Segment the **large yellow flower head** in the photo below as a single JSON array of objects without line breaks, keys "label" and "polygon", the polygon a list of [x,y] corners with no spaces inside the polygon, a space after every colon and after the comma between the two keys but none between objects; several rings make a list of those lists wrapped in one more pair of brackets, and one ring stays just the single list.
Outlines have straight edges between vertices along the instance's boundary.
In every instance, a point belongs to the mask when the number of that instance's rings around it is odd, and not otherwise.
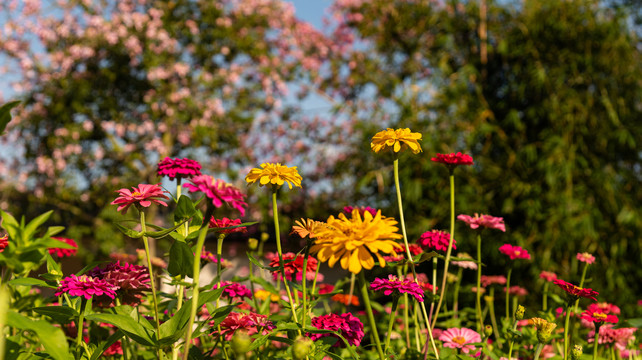
[{"label": "large yellow flower head", "polygon": [[331,215],[324,226],[319,226],[315,232],[316,239],[314,244],[310,249],[312,253],[317,253],[317,258],[323,262],[327,262],[331,268],[339,261],[342,268],[348,270],[353,273],[358,274],[363,268],[372,269],[375,264],[373,253],[377,258],[381,267],[385,266],[386,262],[380,252],[386,254],[395,254],[394,248],[402,248],[395,240],[401,239],[402,235],[398,233],[397,221],[393,219],[382,216],[380,210],[373,216],[370,212],[366,212],[361,216],[359,209],[354,209],[351,214],[351,218],[347,218],[343,213],[336,218]]},{"label": "large yellow flower head", "polygon": [[399,152],[406,147],[410,148],[413,153],[417,154],[422,151],[421,147],[418,141],[422,139],[422,133],[413,133],[409,128],[401,129],[395,129],[387,128],[386,130],[378,132],[372,139],[371,146],[372,150],[377,153],[388,148],[392,148],[395,153]]},{"label": "large yellow flower head", "polygon": [[296,167],[289,167],[282,165],[279,163],[263,163],[260,168],[252,168],[245,179],[248,184],[254,184],[258,179],[260,186],[268,184],[278,187],[282,186],[286,181],[291,190],[293,185],[301,187],[302,176],[298,172]]}]

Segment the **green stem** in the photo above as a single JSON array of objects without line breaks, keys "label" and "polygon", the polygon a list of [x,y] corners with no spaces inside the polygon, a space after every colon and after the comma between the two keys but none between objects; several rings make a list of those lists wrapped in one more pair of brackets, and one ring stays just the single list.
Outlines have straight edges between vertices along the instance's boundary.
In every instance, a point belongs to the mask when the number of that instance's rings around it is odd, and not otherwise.
[{"label": "green stem", "polygon": [[494,307],[494,291],[495,291],[494,287],[491,287],[489,291],[488,300],[488,304],[489,312],[491,319],[491,323],[493,327],[493,331],[495,338],[497,342],[500,347],[502,346],[502,340],[499,335],[499,329],[497,324],[495,312]]},{"label": "green stem", "polygon": [[[433,295],[436,295],[436,291],[437,275],[438,259],[439,258],[435,257],[432,260],[432,280],[431,284],[433,285],[432,287],[432,291],[431,291]],[[435,308],[435,302],[431,300],[429,315],[429,320],[431,320],[432,321]]]},{"label": "green stem", "polygon": [[[141,231],[143,234],[142,239],[143,239],[147,263],[150,279],[150,284],[152,292],[152,297],[154,312],[156,335],[157,340],[160,339],[160,327],[158,307],[158,303],[153,270],[151,260],[151,254],[149,244],[148,237],[144,235],[146,231],[145,213],[141,209],[140,214]],[[158,347],[158,354],[159,358],[162,358],[162,350]]]},{"label": "green stem", "polygon": [[452,170],[449,177],[450,187],[450,239],[445,261],[440,294],[434,318],[432,320],[431,328],[435,327],[439,314],[444,297],[447,286],[447,277],[450,260],[455,237],[454,238],[455,224],[455,188],[454,175]]},{"label": "green stem", "polygon": [[[176,311],[177,313],[181,308],[183,304],[184,292],[184,285],[180,284],[181,285],[178,285],[177,304]],[[177,360],[178,358],[179,351],[180,347],[180,344],[176,343],[175,342],[172,346],[172,360]],[[183,282],[185,278],[181,276],[179,281]]]},{"label": "green stem", "polygon": [[478,266],[476,286],[476,312],[478,317],[477,328],[478,333],[482,333],[484,327],[481,309],[481,275],[482,271],[481,254],[481,233],[482,232],[478,231],[477,238],[477,260]]},{"label": "green stem", "polygon": [[598,351],[598,344],[599,332],[599,328],[596,327],[595,334],[595,336],[593,344],[594,344],[593,349],[593,360],[595,360],[597,359]]},{"label": "green stem", "polygon": [[454,301],[453,308],[454,314],[454,318],[458,318],[458,300],[461,284],[462,277],[463,275],[463,269],[459,267],[457,275],[457,280],[455,284],[455,287],[453,295]]},{"label": "green stem", "polygon": [[385,345],[384,348],[384,353],[388,353],[387,352],[389,345],[393,327],[395,318],[396,318],[396,312],[399,299],[399,297],[397,296],[393,296],[393,300],[392,305],[389,321],[388,328]]},{"label": "green stem", "polygon": [[75,352],[76,350],[76,358],[79,359],[80,357],[80,350],[82,346],[83,339],[82,337],[83,333],[84,319],[86,305],[86,301],[85,299],[81,299],[81,308],[80,308],[78,320],[76,325],[77,329],[76,346]]},{"label": "green stem", "polygon": [[[513,347],[514,345],[514,341],[513,336],[515,336],[511,334],[511,337],[509,345],[508,360],[511,360]],[[515,320],[514,323],[513,327],[513,331],[515,331],[517,328],[517,320]]]},{"label": "green stem", "polygon": [[542,303],[543,311],[546,312],[547,310],[547,301],[549,284],[547,281],[544,285],[543,292],[543,305]]},{"label": "green stem", "polygon": [[315,276],[313,281],[311,293],[314,294],[315,294],[316,290],[317,277],[321,266],[321,261],[317,262],[317,268],[315,274]]},{"label": "green stem", "polygon": [[535,353],[534,358],[534,360],[539,360],[539,357],[544,346],[544,344],[542,343],[538,343]]},{"label": "green stem", "polygon": [[307,298],[307,293],[306,289],[307,283],[307,267],[310,245],[309,240],[307,245],[306,245],[304,257],[303,261],[302,282],[302,290],[303,294],[302,305],[303,309],[302,318],[302,328],[305,329],[306,320],[307,316],[307,306],[306,302]]},{"label": "green stem", "polygon": [[418,313],[418,308],[417,306],[413,306],[413,320],[415,325],[414,328],[415,340],[417,351],[421,351],[420,338],[419,332],[420,328],[419,322],[418,320],[418,316],[417,311]]},{"label": "green stem", "polygon": [[220,233],[217,239],[217,274],[216,278],[218,286],[220,287],[221,285],[222,259],[222,247],[225,236],[225,233]]},{"label": "green stem", "polygon": [[510,319],[510,309],[509,305],[510,291],[509,293],[510,285],[510,281],[512,273],[512,266],[509,266],[508,272],[507,275],[506,287],[505,298],[505,302],[506,310],[505,308],[506,319]]},{"label": "green stem", "polygon": [[363,271],[359,273],[360,280],[360,284],[361,292],[366,310],[367,315],[375,342],[377,350],[380,360],[384,360],[384,354],[382,350],[380,341],[377,329],[377,325],[375,321],[374,316],[370,302],[367,287],[367,283]]},{"label": "green stem", "polygon": [[564,324],[564,360],[567,360],[568,358],[569,339],[568,338],[569,326],[571,310],[572,306],[570,306],[570,305],[566,307],[566,314]]},{"label": "green stem", "polygon": [[[589,264],[587,263],[586,262],[583,268],[581,279],[579,285],[580,288],[583,288],[584,283],[587,272],[587,271]],[[573,313],[577,313],[578,312],[579,298],[575,301],[575,303]]]}]

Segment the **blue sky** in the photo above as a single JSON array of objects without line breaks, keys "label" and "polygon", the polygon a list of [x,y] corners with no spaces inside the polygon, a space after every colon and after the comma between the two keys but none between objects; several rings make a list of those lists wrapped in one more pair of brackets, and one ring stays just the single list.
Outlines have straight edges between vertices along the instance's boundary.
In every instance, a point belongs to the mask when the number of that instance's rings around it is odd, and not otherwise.
[{"label": "blue sky", "polygon": [[332,4],[332,0],[288,0],[288,2],[293,3],[295,7],[297,17],[310,23],[318,29],[322,29],[322,19],[325,14],[326,9]]}]

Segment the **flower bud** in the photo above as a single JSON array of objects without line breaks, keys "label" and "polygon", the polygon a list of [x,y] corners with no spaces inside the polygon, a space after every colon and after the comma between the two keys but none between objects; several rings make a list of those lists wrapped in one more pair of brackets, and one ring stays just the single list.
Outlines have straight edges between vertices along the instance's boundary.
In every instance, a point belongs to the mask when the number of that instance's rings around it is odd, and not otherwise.
[{"label": "flower bud", "polygon": [[517,309],[515,312],[515,319],[518,320],[522,320],[524,317],[525,312],[525,308],[521,305],[518,305]]},{"label": "flower bud", "polygon": [[264,232],[262,233],[261,234],[261,242],[266,242],[269,238],[269,234]]},{"label": "flower bud", "polygon": [[250,250],[256,250],[258,247],[258,239],[254,238],[249,238],[248,241],[248,245]]},{"label": "flower bud", "polygon": [[544,319],[540,318],[532,318],[531,321],[537,330],[537,337],[539,342],[543,344],[547,342],[551,336],[552,332],[557,326],[554,322],[550,322]]},{"label": "flower bud", "polygon": [[236,355],[240,355],[244,354],[248,352],[251,345],[252,341],[249,335],[244,331],[236,331],[232,337],[231,342],[231,348]]},{"label": "flower bud", "polygon": [[493,333],[493,329],[491,325],[486,325],[484,329],[484,333],[486,337],[490,337],[492,334]]},{"label": "flower bud", "polygon": [[300,360],[305,359],[310,352],[311,347],[312,343],[311,339],[304,337],[300,336],[296,338],[294,343],[291,348],[292,354],[294,360]]},{"label": "flower bud", "polygon": [[578,360],[581,356],[583,353],[583,349],[582,345],[574,345],[574,346],[571,352],[571,359],[576,360]]}]

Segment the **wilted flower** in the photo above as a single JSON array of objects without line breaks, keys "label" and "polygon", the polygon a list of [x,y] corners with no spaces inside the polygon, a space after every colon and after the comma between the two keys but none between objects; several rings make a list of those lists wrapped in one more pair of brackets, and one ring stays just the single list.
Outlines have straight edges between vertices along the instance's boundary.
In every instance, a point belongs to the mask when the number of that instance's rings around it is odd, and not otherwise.
[{"label": "wilted flower", "polygon": [[169,199],[169,197],[163,194],[168,193],[168,192],[164,190],[157,184],[154,185],[150,184],[139,184],[138,187],[132,187],[133,191],[124,188],[116,191],[121,195],[115,199],[111,204],[114,205],[119,205],[116,211],[122,211],[124,215],[130,206],[134,205],[138,207],[149,207],[152,203],[167,206],[167,203],[160,199]]},{"label": "wilted flower", "polygon": [[238,189],[232,185],[227,183],[223,180],[217,179],[207,175],[199,175],[191,178],[189,183],[182,185],[191,192],[202,192],[211,200],[213,205],[217,208],[220,208],[224,202],[240,212],[243,217],[245,213],[245,208],[248,204],[244,201],[245,195]]},{"label": "wilted flower", "polygon": [[471,350],[475,351],[475,347],[472,343],[481,343],[481,338],[480,334],[473,330],[468,328],[450,328],[440,334],[439,339],[443,342],[443,346],[450,348],[458,349],[462,352],[468,354]]},{"label": "wilted flower", "polygon": [[444,154],[437,153],[435,157],[431,158],[432,161],[445,164],[450,168],[460,165],[473,165],[473,159],[470,155],[459,152],[458,153]]},{"label": "wilted flower", "polygon": [[553,331],[557,326],[554,322],[550,322],[544,319],[540,318],[532,318],[531,321],[537,330],[537,338],[540,343],[546,343],[550,337]]},{"label": "wilted flower", "polygon": [[201,175],[201,164],[197,161],[185,158],[181,159],[179,157],[174,159],[167,157],[157,164],[157,172],[158,176],[167,176],[170,180],[186,178],[192,178],[190,177]]},{"label": "wilted flower", "polygon": [[[296,255],[291,252],[282,254],[284,266],[284,271],[286,279],[290,281],[294,279],[299,282],[301,282],[303,277],[303,269],[304,255],[300,254]],[[306,279],[310,281],[314,280],[315,275],[318,265],[317,259],[312,256],[309,256],[306,266]],[[278,254],[269,254],[268,258],[270,261],[270,267],[279,267],[280,264]],[[280,275],[280,269],[272,271],[273,279],[283,279]],[[318,273],[317,281],[323,281],[323,275]]]},{"label": "wilted flower", "polygon": [[[235,283],[228,281],[223,281],[220,286],[224,288],[223,295],[232,298],[239,297],[243,297],[252,298],[252,294],[250,290],[245,286],[241,284]],[[215,284],[212,289],[217,289],[219,284]]]},{"label": "wilted flower", "polygon": [[593,264],[595,260],[595,257],[589,253],[587,252],[583,252],[585,253],[578,253],[576,256],[576,257],[580,262],[584,262],[587,264]]},{"label": "wilted flower", "polygon": [[339,293],[339,294],[332,295],[331,300],[347,305],[359,306],[360,304],[359,300],[358,300],[357,296],[348,294],[343,294]]},{"label": "wilted flower", "polygon": [[[447,251],[450,241],[450,234],[444,231],[436,230],[429,230],[431,231],[424,232],[417,241],[418,245],[425,249],[432,249],[442,251]],[[456,249],[456,242],[454,239],[453,242],[452,249]]]},{"label": "wilted flower", "polygon": [[407,147],[415,154],[419,154],[422,150],[418,141],[422,139],[422,133],[414,133],[408,128],[393,129],[387,128],[386,130],[378,132],[372,139],[371,144],[371,149],[376,153],[386,149],[392,149],[396,154]]},{"label": "wilted flower", "polygon": [[557,275],[555,273],[546,271],[542,271],[539,276],[539,278],[546,280],[547,282],[551,282],[557,279]]},{"label": "wilted flower", "polygon": [[599,293],[589,288],[581,288],[565,281],[560,279],[554,280],[553,282],[568,294],[572,301],[574,301],[580,298],[588,298],[597,301],[596,297]]},{"label": "wilted flower", "polygon": [[261,332],[262,334],[266,334],[275,328],[272,322],[268,320],[266,315],[251,313],[246,314],[244,313],[231,312],[220,324],[220,335],[215,325],[215,321],[210,322],[210,325],[215,329],[212,335],[219,336],[217,335],[223,336],[226,341],[230,341],[232,337],[237,330],[241,330],[247,332],[248,335],[252,335]]},{"label": "wilted flower", "polygon": [[506,231],[504,221],[502,217],[496,217],[489,215],[479,215],[476,212],[474,217],[467,215],[462,214],[457,217],[457,219],[466,222],[472,229],[476,229],[482,227],[493,229],[497,229],[504,232]]},{"label": "wilted flower", "polygon": [[362,207],[344,206],[343,211],[346,215],[350,215],[354,209],[358,209],[361,215],[363,216],[365,212],[369,212],[374,216],[376,215],[377,209],[367,206],[366,207],[360,206]]},{"label": "wilted flower", "polygon": [[48,250],[49,254],[58,256],[60,258],[73,256],[77,254],[77,250],[78,246],[76,242],[72,239],[60,237],[52,237],[52,239],[58,240],[74,247],[73,249],[63,248],[49,248]]},{"label": "wilted flower", "polygon": [[99,296],[104,295],[112,299],[114,299],[116,295],[115,291],[118,287],[111,284],[104,280],[84,275],[78,277],[74,273],[72,275],[61,280],[60,285],[56,291],[55,296],[59,296],[66,293],[71,296],[82,296],[88,300],[95,296]]},{"label": "wilted flower", "polygon": [[393,275],[389,275],[387,279],[376,278],[370,285],[370,289],[374,291],[382,291],[386,295],[399,296],[404,293],[407,293],[413,296],[417,301],[422,302],[424,301],[424,292],[420,285],[409,279],[400,279]]},{"label": "wilted flower", "polygon": [[292,167],[288,167],[280,164],[281,163],[261,163],[261,169],[256,168],[251,169],[245,179],[248,184],[252,184],[258,181],[260,186],[271,184],[275,187],[281,187],[284,183],[288,184],[289,190],[294,186],[301,187],[302,176],[298,172],[296,166]]},{"label": "wilted flower", "polygon": [[[225,217],[218,219],[211,217],[209,223],[208,227],[214,229],[218,229],[241,225],[242,223],[241,219],[236,219],[232,220]],[[247,228],[244,226],[240,227],[228,229],[218,230],[218,232],[226,234],[234,233],[239,232],[247,232]]]},{"label": "wilted flower", "polygon": [[[318,329],[329,330],[339,332],[347,341],[350,345],[359,346],[364,336],[363,325],[359,319],[355,317],[350,313],[346,313],[339,315],[331,313],[331,314],[316,317],[311,320],[311,325]],[[307,335],[314,341],[324,337],[333,337],[339,339],[332,347],[346,347],[342,340],[332,333],[327,333],[319,334],[316,333]]]},{"label": "wilted flower", "polygon": [[517,246],[513,246],[509,244],[505,244],[501,246],[500,245],[499,251],[503,254],[509,256],[510,260],[521,259],[530,259],[531,257],[527,250],[526,250],[521,247]]},{"label": "wilted flower", "polygon": [[[88,276],[95,278],[104,280],[108,283],[116,288],[116,294],[123,305],[130,305],[135,306],[141,303],[142,299],[143,293],[151,289],[149,273],[147,268],[143,266],[127,264],[128,263],[121,264],[118,262],[109,264],[103,269],[97,267],[87,273]],[[98,298],[98,303],[107,306],[115,304],[104,296]]]}]

